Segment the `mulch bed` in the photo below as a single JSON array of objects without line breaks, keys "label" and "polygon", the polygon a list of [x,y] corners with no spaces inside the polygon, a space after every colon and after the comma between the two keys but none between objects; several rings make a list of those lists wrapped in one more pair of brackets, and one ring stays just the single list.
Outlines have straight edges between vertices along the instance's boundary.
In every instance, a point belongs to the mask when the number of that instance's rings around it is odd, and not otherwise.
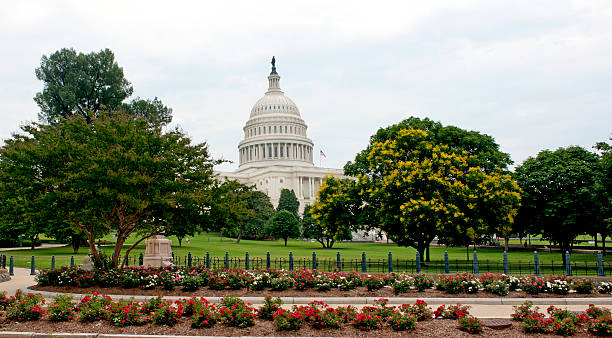
[{"label": "mulch bed", "polygon": [[[274,291],[270,290],[256,291],[244,289],[236,290],[211,290],[207,288],[201,288],[195,291],[183,291],[179,288],[170,291],[159,288],[148,290],[144,290],[136,288],[132,289],[126,289],[118,287],[104,288],[100,286],[84,288],[74,287],[42,286],[34,286],[29,288],[34,290],[80,294],[86,294],[96,292],[109,295],[177,296],[188,297],[194,296],[199,297],[222,297],[229,296],[252,297],[262,297],[270,295],[277,297],[381,297],[385,298],[398,297],[425,298],[495,298],[500,296],[484,291],[473,294],[462,293],[458,294],[450,294],[440,291],[432,289],[426,290],[422,292],[413,291],[401,294],[395,294],[392,288],[387,287],[377,291],[370,292],[364,287],[359,287],[353,290],[348,291],[344,291],[337,289],[333,289],[329,291],[317,291],[316,289],[300,290],[293,289],[282,291]],[[566,295],[559,295],[547,293],[532,295],[522,292],[513,291],[503,298],[578,298],[587,297],[591,298],[610,297],[610,295],[597,293],[587,294],[570,293]]]},{"label": "mulch bed", "polygon": [[[472,335],[456,329],[457,321],[438,319],[417,323],[417,330],[410,332],[396,332],[386,326],[382,329],[365,332],[356,329],[348,324],[340,329],[314,329],[306,324],[298,331],[276,331],[271,321],[257,320],[254,327],[242,329],[228,327],[218,324],[214,328],[191,329],[189,320],[183,317],[177,325],[170,327],[157,326],[150,324],[139,326],[118,327],[104,321],[92,323],[81,323],[77,321],[54,323],[45,319],[29,322],[11,322],[4,317],[0,317],[0,331],[13,331],[51,333],[72,332],[119,334],[180,335],[225,336],[331,336],[354,337],[405,337],[409,336],[430,337],[441,337],[445,336],[460,337],[471,337]],[[486,327],[481,335],[489,337],[524,337],[525,335],[520,329],[518,323],[513,322],[511,328],[502,330],[494,330]],[[591,335],[583,329],[574,336],[579,337],[591,337]],[[530,334],[534,337],[547,337],[556,336],[551,334],[543,335]]]}]

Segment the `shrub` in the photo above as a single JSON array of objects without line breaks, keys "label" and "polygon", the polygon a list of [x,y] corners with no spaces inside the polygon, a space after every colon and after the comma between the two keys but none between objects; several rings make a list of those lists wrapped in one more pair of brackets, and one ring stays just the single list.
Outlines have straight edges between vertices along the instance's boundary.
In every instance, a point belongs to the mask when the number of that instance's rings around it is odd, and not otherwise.
[{"label": "shrub", "polygon": [[322,274],[315,277],[314,282],[315,287],[320,291],[328,291],[330,290],[335,286],[332,280],[328,275]]},{"label": "shrub", "polygon": [[410,278],[405,277],[407,278],[399,278],[392,284],[393,286],[394,292],[395,294],[408,293],[413,285],[413,280]]},{"label": "shrub", "polygon": [[597,292],[603,294],[608,294],[612,293],[612,283],[610,282],[600,282],[597,287]]},{"label": "shrub", "polygon": [[576,332],[576,326],[575,319],[571,318],[566,318],[562,320],[556,319],[554,319],[551,325],[552,329],[554,333],[559,335],[566,336],[574,335]]},{"label": "shrub", "polygon": [[182,299],[177,302],[181,303],[183,316],[188,317],[192,316],[205,306],[209,305],[209,303],[206,299],[202,297],[198,298],[194,297],[191,297],[187,299]]},{"label": "shrub", "polygon": [[570,288],[570,284],[564,279],[554,279],[550,284],[553,293],[563,295],[567,295],[569,292]]},{"label": "shrub", "polygon": [[530,301],[525,301],[522,305],[518,306],[513,306],[515,312],[511,314],[512,319],[516,321],[523,322],[524,318],[531,315],[532,316],[536,316],[538,315],[542,317],[544,316],[538,312],[539,307],[533,307],[533,303]]},{"label": "shrub", "polygon": [[208,303],[199,303],[203,305],[197,307],[197,312],[195,312],[191,318],[191,327],[196,328],[209,328],[214,326],[219,320],[219,316],[216,308],[212,305]]},{"label": "shrub", "polygon": [[463,317],[459,317],[458,319],[458,323],[457,328],[460,330],[465,331],[472,334],[477,334],[482,332],[483,328],[482,323],[476,318],[472,316],[467,316]]},{"label": "shrub", "polygon": [[510,288],[509,284],[501,280],[497,280],[490,283],[485,286],[485,290],[496,295],[503,296],[505,296],[509,294],[509,290]]},{"label": "shrub", "polygon": [[345,307],[340,307],[336,308],[336,312],[338,316],[338,317],[342,319],[344,323],[349,323],[353,321],[356,317],[357,316],[357,312],[356,308],[350,305],[349,305]]},{"label": "shrub", "polygon": [[603,336],[612,336],[612,318],[609,313],[603,314],[599,316],[592,319],[589,323],[587,327],[589,332],[593,333],[594,335]]},{"label": "shrub", "polygon": [[122,299],[117,302],[110,305],[108,309],[108,319],[110,323],[117,326],[121,326],[142,325],[146,323],[146,320],[143,315],[139,308],[139,304],[130,300],[126,300]]},{"label": "shrub", "polygon": [[[200,276],[191,275],[187,276],[181,280],[182,290],[185,291],[194,291],[198,289],[201,285],[202,283],[201,278],[198,277]],[[209,283],[209,288],[210,286],[212,290],[212,288]]]},{"label": "shrub", "polygon": [[290,277],[280,276],[282,277],[273,278],[271,281],[271,288],[276,291],[281,291],[286,290],[292,287],[293,285],[293,279],[289,278]]},{"label": "shrub", "polygon": [[544,318],[544,316],[538,313],[539,314],[530,314],[525,316],[522,321],[521,325],[521,329],[526,333],[543,333],[547,332],[549,327],[553,320]]},{"label": "shrub", "polygon": [[385,284],[384,279],[377,275],[372,275],[370,276],[364,277],[363,282],[365,286],[366,286],[368,291],[371,291],[378,290],[385,286]]},{"label": "shrub", "polygon": [[14,296],[15,302],[11,306],[6,309],[6,317],[9,319],[22,322],[23,321],[31,321],[38,320],[46,312],[41,307],[44,303],[43,297],[39,294],[30,294],[24,295],[19,289]]},{"label": "shrub", "polygon": [[572,285],[573,289],[575,289],[577,293],[582,294],[589,294],[594,292],[595,288],[595,284],[593,280],[594,279],[587,278],[585,279],[578,279],[573,281]]},{"label": "shrub", "polygon": [[176,324],[182,315],[182,307],[179,302],[176,307],[172,302],[166,301],[161,304],[161,306],[153,313],[152,320],[155,325],[166,326],[172,326]]},{"label": "shrub", "polygon": [[542,292],[546,292],[547,288],[546,281],[543,279],[539,277],[530,277],[530,278],[523,280],[522,284],[521,285],[521,289],[529,294],[534,295]]},{"label": "shrub", "polygon": [[[248,282],[249,276],[244,273],[244,271],[240,270],[234,270],[236,271],[232,271],[226,276],[227,280],[227,285],[230,289],[237,290],[245,287],[249,284]],[[210,288],[210,283],[209,286]]]},{"label": "shrub", "polygon": [[417,291],[421,292],[427,289],[431,289],[434,285],[435,284],[434,280],[431,276],[423,274],[418,274],[414,276],[414,285],[417,290]]},{"label": "shrub", "polygon": [[4,310],[14,304],[16,300],[15,297],[7,297],[5,291],[1,291],[3,292],[0,292],[0,310]]},{"label": "shrub", "polygon": [[91,322],[99,320],[104,319],[106,310],[112,301],[109,296],[102,295],[98,293],[94,293],[93,295],[86,295],[79,303],[78,307],[80,314],[78,320],[82,322]]},{"label": "shrub", "polygon": [[353,321],[353,325],[358,329],[364,331],[369,331],[375,329],[381,329],[383,322],[380,316],[374,315],[367,313],[359,313]]},{"label": "shrub", "polygon": [[455,305],[450,306],[443,305],[439,306],[434,313],[435,318],[450,319],[457,319],[463,317],[469,316],[469,310],[470,306],[462,305],[459,303]]},{"label": "shrub", "polygon": [[263,304],[257,311],[257,317],[263,319],[270,320],[274,320],[274,313],[280,309],[282,304],[282,300],[278,297],[274,299],[270,296],[266,296]]},{"label": "shrub", "polygon": [[427,303],[422,300],[417,300],[414,305],[407,304],[403,304],[400,308],[403,312],[414,316],[419,321],[424,321],[429,320],[433,318],[433,312],[431,308],[427,307]]},{"label": "shrub", "polygon": [[547,312],[552,319],[559,320],[564,320],[568,318],[572,319],[573,321],[577,321],[577,316],[573,313],[570,312],[566,309],[564,309],[558,308],[552,305],[548,307]]},{"label": "shrub", "polygon": [[63,295],[59,294],[61,295],[56,296],[53,303],[49,306],[48,311],[48,317],[50,321],[56,322],[72,320],[74,307],[72,303],[73,298],[72,295]]},{"label": "shrub", "polygon": [[274,313],[273,318],[273,323],[276,329],[280,331],[287,330],[297,330],[301,327],[303,320],[303,314],[299,311],[289,311],[282,309],[280,309]]},{"label": "shrub", "polygon": [[317,270],[301,270],[293,273],[292,276],[294,281],[293,285],[299,290],[303,290],[309,288],[315,287],[315,278],[318,274]]},{"label": "shrub", "polygon": [[480,281],[482,285],[486,288],[489,284],[500,281],[505,281],[506,277],[505,275],[490,273],[491,272],[486,272],[480,276]]},{"label": "shrub", "polygon": [[231,297],[224,297],[221,301],[221,307],[219,310],[219,315],[221,319],[226,326],[244,328],[249,327],[254,325],[254,317],[255,319],[254,309],[250,307],[239,298],[230,296]]},{"label": "shrub", "polygon": [[316,311],[309,319],[313,328],[317,329],[326,328],[340,328],[344,320],[340,317],[335,309],[331,308],[328,308],[322,311]]},{"label": "shrub", "polygon": [[401,312],[402,311],[394,311],[387,321],[387,322],[392,329],[396,331],[410,331],[415,329],[417,320],[413,315]]},{"label": "shrub", "polygon": [[352,271],[352,272],[345,274],[341,274],[338,281],[338,285],[339,289],[343,291],[347,291],[355,289],[357,287],[361,286],[363,283],[360,275],[356,271]]},{"label": "shrub", "polygon": [[146,314],[150,314],[154,312],[162,306],[164,302],[162,296],[156,296],[158,297],[148,299],[141,304],[141,311]]}]

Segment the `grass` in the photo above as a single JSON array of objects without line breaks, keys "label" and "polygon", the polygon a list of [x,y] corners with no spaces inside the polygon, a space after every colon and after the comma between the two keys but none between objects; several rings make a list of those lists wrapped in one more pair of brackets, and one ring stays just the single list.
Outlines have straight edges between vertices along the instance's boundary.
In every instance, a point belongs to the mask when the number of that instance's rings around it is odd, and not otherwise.
[{"label": "grass", "polygon": [[[416,252],[414,248],[399,247],[395,244],[373,243],[336,243],[332,249],[323,249],[319,243],[295,240],[289,240],[286,248],[283,241],[260,241],[242,240],[238,245],[234,239],[220,237],[216,234],[203,233],[190,239],[189,245],[185,240],[179,248],[177,237],[171,237],[175,256],[185,257],[190,251],[193,257],[204,257],[208,251],[210,256],[220,258],[224,257],[226,252],[232,257],[244,258],[247,251],[252,259],[257,257],[264,258],[269,251],[272,258],[287,258],[291,251],[295,259],[311,259],[314,251],[320,260],[328,259],[335,259],[338,251],[343,259],[361,260],[362,252],[366,252],[368,259],[385,260],[390,251],[395,259],[410,260],[415,258]],[[87,252],[88,247],[81,247],[78,254],[74,255],[71,246],[56,248],[47,248],[32,250],[28,249],[4,252],[9,256],[13,256],[15,266],[22,267],[30,267],[31,256],[35,255],[35,265],[37,269],[51,268],[51,257],[54,256],[56,266],[69,265],[71,256],[74,256],[75,264],[81,264]],[[443,260],[444,252],[448,251],[450,261],[466,261],[466,248],[459,248],[431,247],[430,252],[432,261],[438,261]],[[492,262],[502,262],[503,253],[501,249],[477,249],[478,259],[483,263],[488,260]],[[511,263],[533,263],[533,251],[509,251],[508,258]],[[540,251],[539,255],[541,264],[548,264],[552,261],[560,263],[562,259],[560,253]],[[596,254],[577,254],[571,255],[572,262],[596,262]],[[130,257],[136,257],[145,251],[144,243],[132,250]],[[103,246],[103,251],[110,256],[113,246]],[[469,259],[473,258],[473,251],[469,248]],[[127,243],[132,243],[136,239],[130,238]],[[108,236],[105,240],[112,242],[112,238]]]}]

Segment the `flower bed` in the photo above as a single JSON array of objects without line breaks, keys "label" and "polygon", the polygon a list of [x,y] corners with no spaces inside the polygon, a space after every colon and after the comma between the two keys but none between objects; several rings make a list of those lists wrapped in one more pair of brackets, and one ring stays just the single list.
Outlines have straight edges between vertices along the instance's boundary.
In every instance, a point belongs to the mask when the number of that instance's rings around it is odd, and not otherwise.
[{"label": "flower bed", "polygon": [[[261,307],[256,308],[236,297],[226,297],[218,304],[211,304],[203,298],[194,297],[172,301],[158,297],[145,302],[122,300],[114,302],[106,296],[98,294],[87,295],[77,302],[65,296],[58,296],[46,310],[39,307],[43,299],[38,295],[18,293],[4,300],[5,309],[0,310],[0,331],[69,332],[98,332],[135,334],[230,335],[276,336],[283,335],[318,336],[402,336],[406,334],[436,336],[448,335],[457,336],[473,334],[482,332],[486,335],[494,335],[500,332],[485,328],[478,319],[470,315],[469,308],[460,304],[441,306],[435,313],[440,319],[433,319],[434,312],[425,301],[419,300],[414,304],[404,304],[400,306],[388,306],[387,299],[377,299],[374,306],[367,306],[360,309],[349,306],[335,308],[317,300],[305,306],[294,306],[289,309],[281,307],[280,299],[268,298]],[[583,315],[576,315],[561,308],[551,307],[547,310],[549,318],[542,314],[536,315],[530,303],[516,308],[525,316],[515,316],[523,321],[519,325],[516,321],[511,329],[502,332],[504,336],[516,336],[522,333],[555,333],[561,335],[586,334],[609,335],[612,322],[610,310],[591,305]],[[35,313],[33,317],[11,316],[25,309]],[[98,309],[99,317],[91,316],[92,308]],[[271,319],[267,314],[274,311]]]},{"label": "flower bed", "polygon": [[118,294],[223,296],[228,295],[264,295],[274,291],[274,295],[293,296],[314,296],[324,294],[328,296],[415,296],[419,297],[423,293],[428,295],[437,290],[432,296],[455,295],[460,294],[472,297],[486,297],[496,296],[523,297],[528,296],[544,297],[557,296],[583,297],[606,296],[612,293],[611,283],[603,281],[597,282],[590,278],[577,278],[569,279],[564,276],[511,276],[487,273],[477,276],[470,273],[461,273],[437,276],[437,281],[431,276],[423,274],[403,274],[399,273],[377,274],[360,274],[356,272],[323,272],[315,270],[305,270],[295,271],[275,270],[207,269],[201,266],[189,268],[182,267],[160,268],[131,267],[121,270],[96,270],[87,272],[74,268],[64,268],[42,271],[37,275],[38,290],[61,291],[79,293],[83,291],[104,289],[106,293]]}]

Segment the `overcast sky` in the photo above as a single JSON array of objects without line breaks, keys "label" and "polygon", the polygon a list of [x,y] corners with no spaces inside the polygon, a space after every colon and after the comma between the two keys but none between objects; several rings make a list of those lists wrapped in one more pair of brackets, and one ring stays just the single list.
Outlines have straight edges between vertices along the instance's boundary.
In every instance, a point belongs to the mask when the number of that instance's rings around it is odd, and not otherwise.
[{"label": "overcast sky", "polygon": [[252,106],[266,92],[271,56],[276,55],[282,90],[297,104],[309,128],[308,135],[315,143],[315,155],[322,149],[328,157],[322,163],[324,167],[341,167],[367,145],[370,136],[379,128],[393,124],[413,115],[492,135],[517,164],[542,150],[577,145],[589,148],[612,135],[612,1],[396,1],[239,1],[4,1],[0,11],[0,120],[0,138],[8,138],[24,121],[35,120],[39,111],[32,98],[43,87],[33,74],[42,57],[67,46],[86,53],[111,48],[127,79],[133,84],[135,97],[158,98],[174,109],[174,122],[198,142],[207,141],[213,154],[235,162],[218,168],[227,171],[237,167],[237,147]]}]

